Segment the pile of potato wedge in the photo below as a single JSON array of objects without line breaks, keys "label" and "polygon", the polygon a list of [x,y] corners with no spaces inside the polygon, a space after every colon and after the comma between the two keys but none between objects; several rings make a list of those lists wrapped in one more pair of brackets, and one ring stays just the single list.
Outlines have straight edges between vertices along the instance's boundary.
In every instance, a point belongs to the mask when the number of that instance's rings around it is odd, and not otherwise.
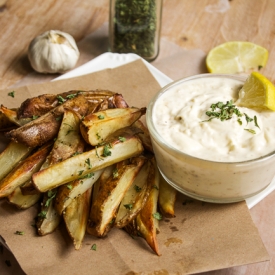
[{"label": "pile of potato wedge", "polygon": [[122,95],[105,90],[83,91],[74,90],[60,94],[45,94],[25,100],[17,109],[10,109],[4,106],[0,106],[0,131],[4,132],[9,141],[8,145],[0,155],[0,198],[5,198],[20,209],[25,209],[35,205],[39,207],[36,221],[37,233],[42,236],[53,232],[63,219],[76,250],[80,249],[86,233],[98,237],[105,237],[112,228],[122,228],[132,236],[142,236],[156,254],[160,255],[156,235],[159,231],[158,221],[163,217],[174,217],[174,206],[177,192],[165,182],[158,172],[148,131],[140,119],[146,112],[146,108],[139,108],[129,107]]}]

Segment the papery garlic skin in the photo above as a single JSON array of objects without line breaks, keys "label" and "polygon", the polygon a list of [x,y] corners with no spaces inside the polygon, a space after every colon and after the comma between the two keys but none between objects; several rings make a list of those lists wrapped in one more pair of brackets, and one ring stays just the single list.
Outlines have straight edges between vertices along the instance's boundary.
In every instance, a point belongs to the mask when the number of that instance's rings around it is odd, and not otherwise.
[{"label": "papery garlic skin", "polygon": [[36,71],[42,73],[62,73],[68,70],[73,68],[78,60],[79,56],[79,51],[75,41],[73,37],[69,34],[61,31],[55,30],[50,30],[34,38],[31,42],[28,49],[28,57],[32,67]]}]

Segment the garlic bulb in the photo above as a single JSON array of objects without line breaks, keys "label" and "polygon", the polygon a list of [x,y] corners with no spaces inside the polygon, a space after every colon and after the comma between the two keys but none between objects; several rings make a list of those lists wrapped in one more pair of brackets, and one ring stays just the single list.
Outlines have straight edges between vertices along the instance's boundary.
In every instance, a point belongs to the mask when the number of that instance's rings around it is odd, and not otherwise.
[{"label": "garlic bulb", "polygon": [[69,34],[61,31],[55,30],[50,30],[34,38],[31,42],[28,49],[28,57],[32,67],[38,72],[45,73],[61,73],[74,67],[79,57],[79,51],[77,47],[76,43],[73,37]]}]

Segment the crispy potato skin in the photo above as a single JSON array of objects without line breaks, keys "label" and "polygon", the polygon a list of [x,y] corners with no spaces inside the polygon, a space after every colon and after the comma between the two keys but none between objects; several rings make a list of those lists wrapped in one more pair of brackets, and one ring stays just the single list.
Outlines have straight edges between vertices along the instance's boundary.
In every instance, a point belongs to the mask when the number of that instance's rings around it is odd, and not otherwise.
[{"label": "crispy potato skin", "polygon": [[[0,131],[5,131],[15,127],[15,124],[10,121],[5,114],[1,112],[1,108],[0,110]],[[2,108],[3,106],[0,107]]]},{"label": "crispy potato skin", "polygon": [[50,111],[57,106],[58,106],[58,97],[61,97],[65,99],[69,97],[67,96],[78,94],[80,93],[88,99],[93,98],[98,100],[102,98],[107,98],[111,97],[114,93],[110,91],[106,90],[94,90],[86,91],[72,90],[70,91],[58,94],[46,94],[40,95],[36,97],[30,98],[24,101],[20,106],[17,111],[17,113],[18,119],[23,118],[28,118],[33,116],[33,115],[37,116],[41,116],[45,114]]},{"label": "crispy potato skin", "polygon": [[123,97],[122,94],[117,94],[113,95],[113,96],[109,98],[108,103],[108,108],[127,108],[129,107],[127,103]]},{"label": "crispy potato skin", "polygon": [[[41,148],[36,152],[18,164],[0,183],[0,198],[3,197],[7,196],[12,193],[15,189],[26,181],[30,179],[35,170],[37,171],[45,160],[47,156],[51,149],[52,145],[53,144],[49,143]],[[27,177],[27,179],[25,175],[29,176]],[[21,181],[24,180],[23,182]]]},{"label": "crispy potato skin", "polygon": [[82,116],[86,114],[89,106],[88,102],[83,95],[78,95],[78,96],[65,102],[65,103],[56,107],[56,108],[35,120],[32,121],[19,128],[12,130],[6,133],[6,137],[16,142],[22,143],[30,147],[35,147],[40,146],[50,140],[55,138],[58,133],[61,122],[61,119],[64,112],[65,108],[73,109],[74,111],[78,113]]},{"label": "crispy potato skin", "polygon": [[34,116],[32,115],[40,116],[44,115],[58,105],[57,95],[51,94],[44,94],[33,98],[29,98],[23,102],[20,106],[17,111],[17,114],[18,118],[26,118]]}]

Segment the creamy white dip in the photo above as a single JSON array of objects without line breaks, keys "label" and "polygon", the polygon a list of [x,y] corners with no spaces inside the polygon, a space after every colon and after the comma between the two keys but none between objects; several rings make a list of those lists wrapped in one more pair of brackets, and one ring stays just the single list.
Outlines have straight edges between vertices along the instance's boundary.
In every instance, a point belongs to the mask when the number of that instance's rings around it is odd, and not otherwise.
[{"label": "creamy white dip", "polygon": [[[242,107],[236,106],[242,114],[246,114],[251,118],[257,117],[258,128],[254,120],[248,124],[244,115],[240,118],[242,125],[238,122],[238,117],[233,115],[232,119],[222,121],[216,118],[208,122],[209,117],[205,114],[210,108],[211,104],[219,102],[225,103],[231,100],[235,103],[238,97],[238,92],[243,83],[236,79],[216,77],[209,78],[200,78],[182,83],[169,89],[157,99],[152,113],[153,117],[152,119],[157,131],[166,143],[186,154],[207,160],[223,162],[237,162],[259,158],[275,150],[275,112],[269,111],[259,111]],[[251,133],[251,130],[255,132],[255,134]]]}]

